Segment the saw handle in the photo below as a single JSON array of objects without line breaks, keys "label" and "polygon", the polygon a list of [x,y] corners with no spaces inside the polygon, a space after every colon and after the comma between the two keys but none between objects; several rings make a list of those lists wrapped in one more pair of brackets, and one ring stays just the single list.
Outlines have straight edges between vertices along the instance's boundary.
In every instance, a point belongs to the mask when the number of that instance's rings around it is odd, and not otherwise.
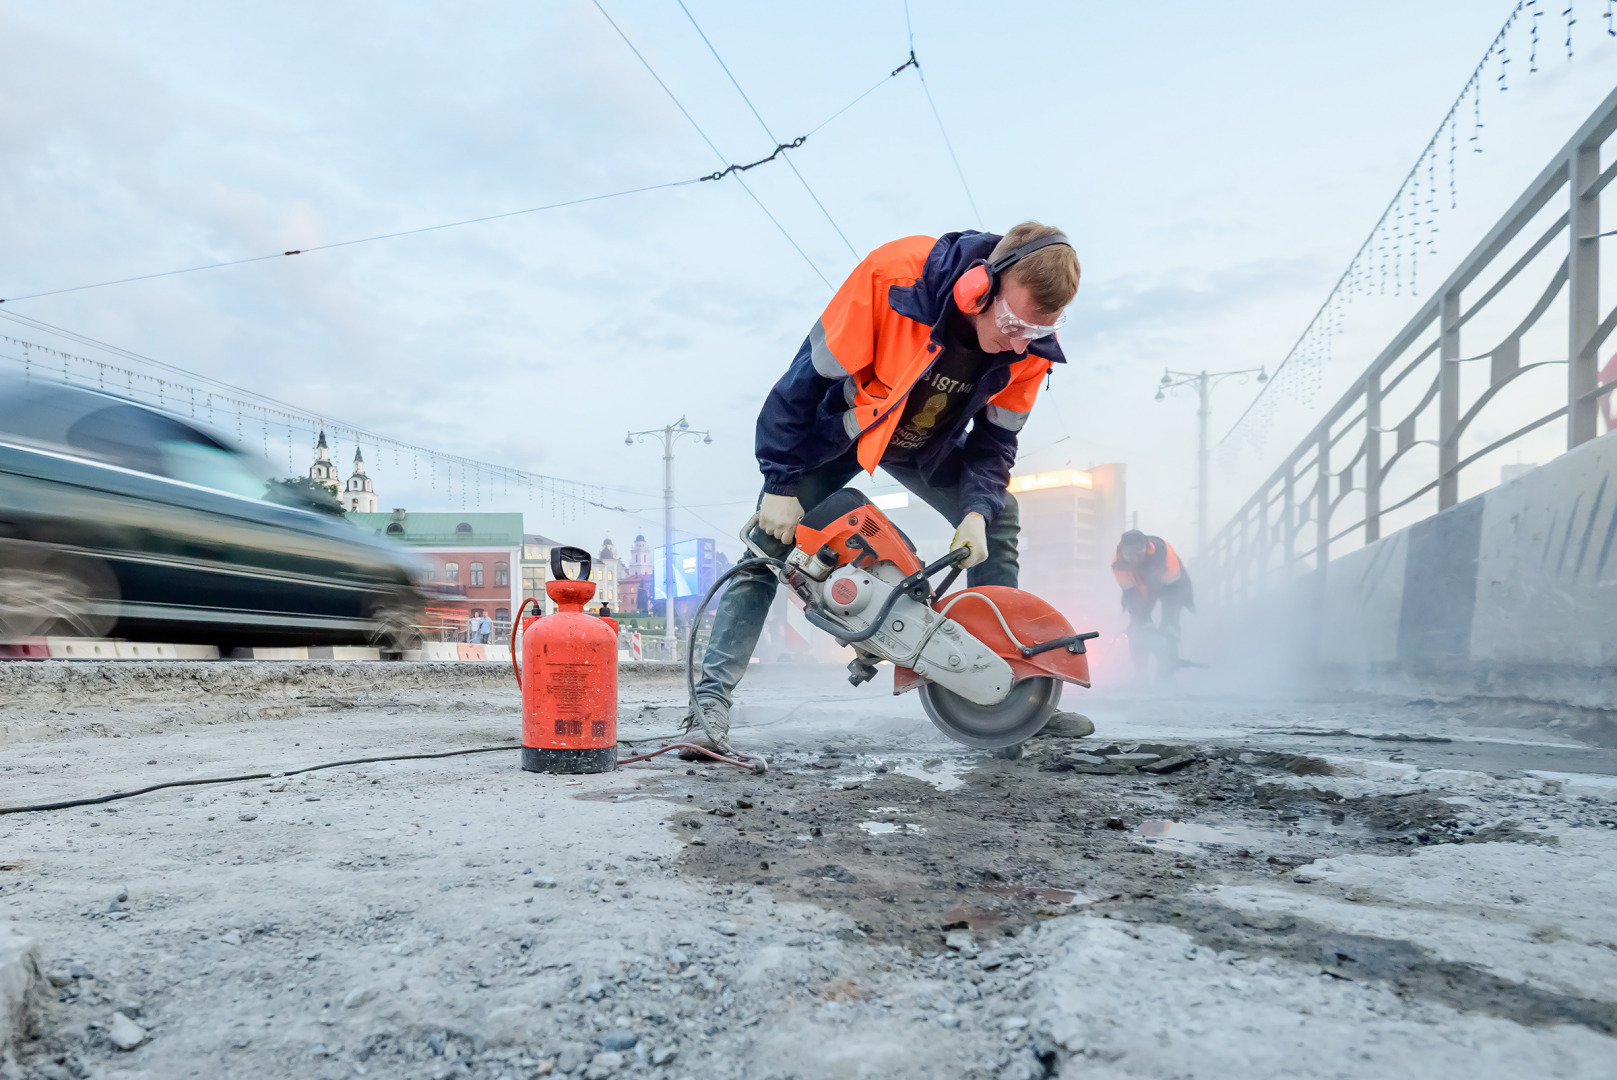
[{"label": "saw handle", "polygon": [[1088,632],[1055,639],[1033,645],[1020,647],[1019,654],[1025,659],[1059,648],[1064,648],[1071,654],[1086,654],[1085,641],[1100,637],[1100,632]]},{"label": "saw handle", "polygon": [[950,571],[941,584],[931,590],[931,599],[935,601],[942,598],[958,578],[963,569],[961,564],[970,553],[970,546],[963,546],[952,551],[941,560],[923,569],[922,574],[927,577],[945,567],[949,567]]}]

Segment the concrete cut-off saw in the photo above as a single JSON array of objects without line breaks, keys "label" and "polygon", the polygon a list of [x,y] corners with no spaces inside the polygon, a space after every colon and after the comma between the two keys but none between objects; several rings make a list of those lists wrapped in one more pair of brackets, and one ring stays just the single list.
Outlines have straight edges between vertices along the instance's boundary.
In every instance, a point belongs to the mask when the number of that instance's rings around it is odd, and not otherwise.
[{"label": "concrete cut-off saw", "polygon": [[[881,660],[893,664],[895,695],[917,688],[927,716],[949,738],[977,749],[1014,747],[1037,733],[1056,710],[1064,681],[1090,686],[1086,643],[1099,632],[1077,633],[1063,615],[1040,597],[1016,588],[986,585],[948,593],[969,550],[961,547],[933,564],[922,564],[910,539],[859,491],[845,487],[807,511],[797,527],[794,547],[783,560],[768,556],[752,539],[756,516],[744,528],[741,536],[755,557],[737,565],[726,577],[753,561],[765,561],[804,604],[806,620],[855,650],[848,681],[857,686],[875,677]],[[948,572],[936,588],[931,578]]]}]

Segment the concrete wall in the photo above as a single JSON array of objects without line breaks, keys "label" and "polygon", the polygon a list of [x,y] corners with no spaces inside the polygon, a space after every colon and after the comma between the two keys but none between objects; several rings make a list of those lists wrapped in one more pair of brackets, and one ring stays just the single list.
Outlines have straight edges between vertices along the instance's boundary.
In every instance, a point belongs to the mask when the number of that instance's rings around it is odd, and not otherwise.
[{"label": "concrete wall", "polygon": [[1332,684],[1414,692],[1469,693],[1599,708],[1617,708],[1617,483],[1616,432],[1591,442],[1506,483],[1310,572],[1234,610],[1209,612],[1186,648],[1202,648],[1224,666],[1267,677],[1304,676]]}]

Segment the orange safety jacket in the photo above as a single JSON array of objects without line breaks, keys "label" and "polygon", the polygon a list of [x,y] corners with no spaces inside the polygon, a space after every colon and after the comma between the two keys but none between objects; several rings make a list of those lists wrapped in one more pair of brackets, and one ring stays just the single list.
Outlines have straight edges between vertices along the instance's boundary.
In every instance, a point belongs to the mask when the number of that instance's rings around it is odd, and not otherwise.
[{"label": "orange safety jacket", "polygon": [[1128,567],[1122,561],[1122,549],[1120,544],[1111,563],[1114,578],[1124,591],[1134,590],[1143,598],[1150,600],[1176,593],[1187,607],[1194,607],[1191,581],[1173,547],[1160,537],[1148,536],[1146,558],[1136,567]]},{"label": "orange safety jacket", "polygon": [[[756,450],[767,493],[792,495],[803,473],[851,455],[861,469],[874,473],[900,420],[906,396],[944,350],[954,282],[976,259],[985,259],[1001,237],[967,230],[937,238],[915,235],[880,246],[862,261],[840,287],[805,340],[793,362],[766,399],[757,424]],[[1004,503],[1019,432],[1053,363],[1066,362],[1054,336],[1032,342],[1026,353],[994,353],[952,430],[938,430],[917,452],[913,465],[933,482],[959,483],[964,512],[976,511],[991,519]]]}]

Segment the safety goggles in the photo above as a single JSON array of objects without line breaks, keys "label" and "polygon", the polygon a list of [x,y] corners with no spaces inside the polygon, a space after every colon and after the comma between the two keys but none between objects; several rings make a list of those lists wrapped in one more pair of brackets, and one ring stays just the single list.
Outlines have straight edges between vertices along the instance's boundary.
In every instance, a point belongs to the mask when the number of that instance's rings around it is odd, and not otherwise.
[{"label": "safety goggles", "polygon": [[997,297],[994,301],[993,310],[997,327],[1003,333],[1009,336],[1031,341],[1054,335],[1066,322],[1066,313],[1060,314],[1052,325],[1038,325],[1025,322],[1013,313],[1004,297]]}]

